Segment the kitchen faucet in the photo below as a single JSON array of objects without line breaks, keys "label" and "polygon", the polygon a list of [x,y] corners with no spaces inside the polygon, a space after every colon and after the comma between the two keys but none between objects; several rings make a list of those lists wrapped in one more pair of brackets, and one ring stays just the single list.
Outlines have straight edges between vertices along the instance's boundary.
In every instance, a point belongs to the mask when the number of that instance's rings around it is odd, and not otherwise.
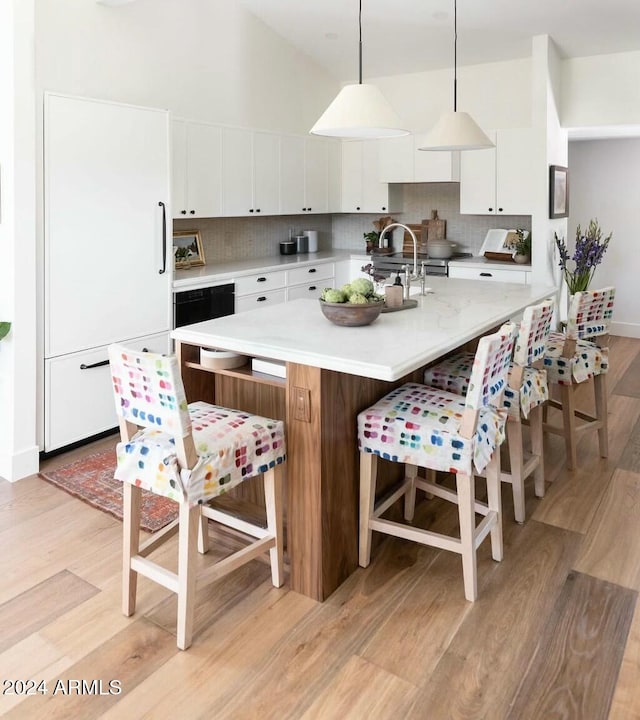
[{"label": "kitchen faucet", "polygon": [[[387,230],[397,227],[400,227],[407,231],[412,239],[413,245],[413,272],[409,273],[409,266],[407,265],[402,267],[405,271],[405,282],[404,295],[405,299],[409,299],[410,291],[410,286],[411,280],[415,280],[423,278],[424,274],[424,263],[422,264],[421,273],[418,273],[417,262],[417,239],[415,233],[406,225],[396,222],[388,225],[381,231],[379,238],[379,248],[383,247],[382,243],[383,237]],[[424,287],[424,280],[421,281]]]}]

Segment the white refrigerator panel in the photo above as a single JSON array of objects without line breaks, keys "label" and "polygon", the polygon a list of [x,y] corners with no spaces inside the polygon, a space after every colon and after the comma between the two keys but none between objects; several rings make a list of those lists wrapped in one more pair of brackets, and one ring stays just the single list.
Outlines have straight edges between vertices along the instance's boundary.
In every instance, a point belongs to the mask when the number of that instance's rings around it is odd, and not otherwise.
[{"label": "white refrigerator panel", "polygon": [[108,344],[121,339],[168,331],[171,321],[172,231],[169,198],[169,116],[167,112],[91,100],[47,94],[45,98],[45,357],[52,357]]}]

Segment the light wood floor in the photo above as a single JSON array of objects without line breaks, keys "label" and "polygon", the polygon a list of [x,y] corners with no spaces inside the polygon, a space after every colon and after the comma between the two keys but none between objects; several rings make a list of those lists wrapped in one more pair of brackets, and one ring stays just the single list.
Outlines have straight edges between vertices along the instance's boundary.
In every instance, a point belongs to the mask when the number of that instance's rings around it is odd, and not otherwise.
[{"label": "light wood floor", "polygon": [[[640,341],[613,337],[609,383],[610,458],[598,458],[596,434],[581,439],[578,471],[566,472],[561,438],[546,438],[548,493],[540,501],[527,486],[527,523],[514,523],[509,486],[503,486],[505,517],[505,559],[500,563],[492,562],[487,542],[480,550],[478,602],[464,601],[460,557],[390,538],[375,547],[371,567],[358,571],[323,604],[270,584],[268,565],[256,561],[198,595],[195,644],[185,653],[175,647],[175,597],[141,578],[137,614],[127,619],[120,612],[120,523],[35,477],[13,484],[0,481],[0,715],[9,718],[190,718],[355,718],[509,720],[557,718],[631,720],[640,714]],[[455,528],[455,510],[436,500],[423,503],[417,522],[436,529]],[[6,694],[26,680],[46,683],[46,693],[26,697]],[[111,439],[46,462],[48,468],[115,442]],[[109,695],[109,681],[119,681],[120,694]]]}]

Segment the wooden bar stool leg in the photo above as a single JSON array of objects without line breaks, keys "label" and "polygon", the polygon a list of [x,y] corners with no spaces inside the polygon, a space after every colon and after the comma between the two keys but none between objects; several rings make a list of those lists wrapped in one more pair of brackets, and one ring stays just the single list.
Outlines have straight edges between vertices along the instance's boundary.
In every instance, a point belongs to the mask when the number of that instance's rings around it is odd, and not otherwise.
[{"label": "wooden bar stool leg", "polygon": [[575,408],[574,385],[560,385],[563,417],[563,424],[567,461],[567,468],[571,470],[575,469],[577,465],[576,440],[576,423]]},{"label": "wooden bar stool leg", "polygon": [[206,554],[210,548],[208,526],[208,519],[201,511],[198,533],[198,551],[202,554]]},{"label": "wooden bar stool leg", "polygon": [[135,611],[138,573],[131,569],[131,559],[139,552],[139,532],[141,512],[141,488],[126,482],[123,486],[123,576],[122,599],[122,611],[125,616],[131,616]]},{"label": "wooden bar stool leg", "polygon": [[200,523],[200,506],[189,507],[188,503],[181,503],[179,511],[178,583],[177,636],[177,646],[184,651],[192,644],[196,583],[196,571],[195,564],[197,545],[197,539]]},{"label": "wooden bar stool leg", "polygon": [[595,397],[596,417],[602,424],[598,431],[600,456],[604,458],[608,457],[608,417],[606,374],[594,375],[594,387]]},{"label": "wooden bar stool leg", "polygon": [[510,464],[510,480],[512,487],[515,520],[519,523],[524,523],[525,517],[524,474],[523,439],[522,424],[520,418],[509,417],[506,426]]},{"label": "wooden bar stool leg", "polygon": [[467,475],[457,472],[456,479],[460,532],[462,562],[463,568],[464,589],[466,599],[472,602],[477,599],[477,562],[474,538],[475,524],[475,491],[473,475]]},{"label": "wooden bar stool leg", "polygon": [[282,484],[283,465],[277,465],[264,473],[264,483],[267,525],[269,533],[275,537],[275,546],[270,551],[272,582],[275,587],[281,587],[284,582],[283,549],[283,531],[282,494]]},{"label": "wooden bar stool leg", "polygon": [[487,502],[489,510],[496,513],[497,520],[490,532],[491,536],[491,542],[492,556],[494,560],[499,561],[503,559],[502,511],[501,486],[500,449],[496,448],[486,470],[487,492]]},{"label": "wooden bar stool leg", "polygon": [[372,532],[369,527],[369,521],[373,514],[375,499],[375,493],[377,470],[377,455],[372,453],[360,452],[360,489],[359,530],[359,565],[366,568],[370,563]]},{"label": "wooden bar stool leg", "polygon": [[411,522],[413,520],[415,509],[416,487],[416,479],[418,471],[417,465],[405,464],[405,481],[410,479],[411,483],[405,494],[404,501],[404,518],[407,522]]},{"label": "wooden bar stool leg", "polygon": [[545,493],[544,463],[543,418],[543,405],[539,405],[531,409],[529,417],[529,425],[532,455],[538,460],[534,471],[534,484],[536,497],[544,497]]}]

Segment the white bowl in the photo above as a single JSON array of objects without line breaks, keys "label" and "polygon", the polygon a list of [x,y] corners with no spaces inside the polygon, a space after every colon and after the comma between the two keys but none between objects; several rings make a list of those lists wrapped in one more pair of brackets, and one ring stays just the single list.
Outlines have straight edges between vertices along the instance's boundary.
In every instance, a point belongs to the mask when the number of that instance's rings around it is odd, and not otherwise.
[{"label": "white bowl", "polygon": [[427,245],[427,252],[429,257],[437,259],[446,259],[452,256],[455,244],[448,241],[439,241],[429,241]]}]

